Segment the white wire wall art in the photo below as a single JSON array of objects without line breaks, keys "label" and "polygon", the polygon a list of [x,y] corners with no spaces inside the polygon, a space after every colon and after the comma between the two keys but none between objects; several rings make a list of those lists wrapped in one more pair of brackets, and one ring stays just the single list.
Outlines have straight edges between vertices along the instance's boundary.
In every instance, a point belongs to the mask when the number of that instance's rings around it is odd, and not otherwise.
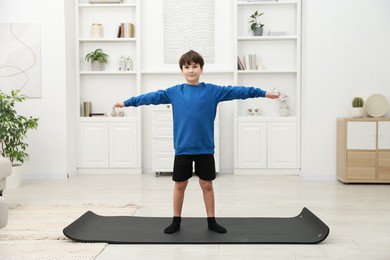
[{"label": "white wire wall art", "polygon": [[42,69],[41,64],[41,24],[13,23],[0,23],[0,89],[5,92],[9,93],[14,89],[21,89],[21,93],[31,98],[38,98],[42,96],[42,77],[41,73]]},{"label": "white wire wall art", "polygon": [[189,50],[193,50],[199,52],[207,63],[214,63],[215,47],[215,35],[214,31],[215,23],[215,4],[214,0],[199,0],[195,1],[191,0],[164,0],[163,5],[164,33],[164,64],[177,63],[181,55]]}]

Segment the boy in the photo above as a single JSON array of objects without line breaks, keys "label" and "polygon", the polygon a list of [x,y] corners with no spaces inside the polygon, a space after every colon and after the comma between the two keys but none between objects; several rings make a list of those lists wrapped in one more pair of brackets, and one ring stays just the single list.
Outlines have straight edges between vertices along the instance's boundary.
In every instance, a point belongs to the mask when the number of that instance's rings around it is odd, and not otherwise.
[{"label": "boy", "polygon": [[182,74],[186,80],[186,83],[177,85],[164,90],[160,90],[131,98],[123,102],[116,102],[115,107],[125,107],[132,106],[136,107],[142,105],[172,104],[173,113],[174,135],[174,143],[175,155],[172,178],[175,182],[173,196],[173,220],[170,226],[164,229],[165,233],[170,234],[174,233],[180,229],[181,218],[181,214],[184,198],[184,194],[188,183],[188,179],[192,177],[192,163],[195,162],[195,173],[199,178],[199,183],[202,190],[207,216],[208,229],[218,233],[227,233],[226,229],[218,224],[215,219],[215,210],[214,193],[212,181],[216,178],[214,155],[214,121],[216,114],[218,103],[224,101],[260,97],[264,97],[275,99],[279,97],[278,93],[267,92],[258,88],[249,87],[231,86],[224,87],[202,82],[200,82],[200,76],[203,71],[204,60],[201,55],[191,50],[180,57],[179,64]]}]

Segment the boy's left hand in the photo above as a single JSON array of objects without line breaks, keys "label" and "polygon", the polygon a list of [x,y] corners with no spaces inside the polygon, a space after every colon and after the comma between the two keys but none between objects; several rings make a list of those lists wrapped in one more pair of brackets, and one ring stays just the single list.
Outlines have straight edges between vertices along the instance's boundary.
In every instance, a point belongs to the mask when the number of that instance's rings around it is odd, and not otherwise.
[{"label": "boy's left hand", "polygon": [[279,94],[278,92],[268,92],[267,90],[265,98],[266,97],[272,99],[278,99],[280,95]]}]

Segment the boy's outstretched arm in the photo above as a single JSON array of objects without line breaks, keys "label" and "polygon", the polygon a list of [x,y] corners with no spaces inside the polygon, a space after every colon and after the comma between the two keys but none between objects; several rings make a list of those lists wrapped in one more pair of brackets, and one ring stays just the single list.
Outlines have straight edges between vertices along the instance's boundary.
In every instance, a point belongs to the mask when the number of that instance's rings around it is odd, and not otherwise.
[{"label": "boy's outstretched arm", "polygon": [[265,96],[266,98],[275,99],[279,98],[279,96],[280,96],[278,92],[271,92],[267,91]]},{"label": "boy's outstretched arm", "polygon": [[124,106],[124,102],[116,102],[115,107],[119,108],[123,108]]}]

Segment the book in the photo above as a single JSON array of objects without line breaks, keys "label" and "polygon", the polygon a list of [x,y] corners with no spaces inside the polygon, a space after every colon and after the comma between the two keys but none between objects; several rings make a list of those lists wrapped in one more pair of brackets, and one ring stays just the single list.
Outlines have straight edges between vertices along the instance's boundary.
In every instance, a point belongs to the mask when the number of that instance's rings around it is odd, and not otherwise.
[{"label": "book", "polygon": [[133,38],[135,34],[135,27],[133,23],[121,23],[119,26],[117,37],[120,38]]}]

